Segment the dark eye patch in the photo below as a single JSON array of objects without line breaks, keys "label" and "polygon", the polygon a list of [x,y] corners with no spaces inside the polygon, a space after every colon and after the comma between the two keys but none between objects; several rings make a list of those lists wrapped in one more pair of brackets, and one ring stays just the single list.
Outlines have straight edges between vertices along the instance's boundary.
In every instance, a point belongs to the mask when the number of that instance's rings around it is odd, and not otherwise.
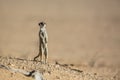
[{"label": "dark eye patch", "polygon": [[44,26],[45,23],[44,22],[40,22],[39,25],[40,26]]}]

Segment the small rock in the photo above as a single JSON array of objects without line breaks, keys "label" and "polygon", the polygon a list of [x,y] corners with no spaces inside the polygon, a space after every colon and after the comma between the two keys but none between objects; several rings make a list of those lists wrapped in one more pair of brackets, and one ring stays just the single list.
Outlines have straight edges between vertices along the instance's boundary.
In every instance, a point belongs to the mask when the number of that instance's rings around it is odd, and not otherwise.
[{"label": "small rock", "polygon": [[56,79],[60,79],[60,77],[58,76],[56,76]]}]

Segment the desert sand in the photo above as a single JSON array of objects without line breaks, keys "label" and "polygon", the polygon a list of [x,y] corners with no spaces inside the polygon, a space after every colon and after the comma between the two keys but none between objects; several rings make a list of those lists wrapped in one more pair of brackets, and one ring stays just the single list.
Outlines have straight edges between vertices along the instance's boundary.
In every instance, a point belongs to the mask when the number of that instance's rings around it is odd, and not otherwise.
[{"label": "desert sand", "polygon": [[[38,23],[41,21],[45,21],[47,24],[47,28],[49,39],[48,48],[49,46],[49,53],[48,64],[42,66],[46,67],[43,76],[45,76],[47,80],[57,80],[55,79],[65,80],[89,80],[89,76],[85,75],[87,74],[91,76],[97,77],[101,76],[103,77],[96,80],[119,80],[120,78],[118,76],[120,75],[119,71],[120,63],[120,27],[120,0],[34,0],[36,1],[30,0],[0,0],[0,55],[1,57],[0,60],[4,61],[0,63],[1,64],[9,65],[9,61],[5,59],[12,57],[13,61],[10,62],[12,64],[19,68],[19,62],[23,61],[23,65],[21,67],[27,66],[23,60],[28,60],[29,65],[33,65],[33,67],[29,66],[28,67],[29,70],[33,69],[38,64],[29,60],[33,60],[34,56],[38,54],[39,39],[38,36],[39,28]],[[24,76],[18,73],[12,75],[11,77],[11,72],[0,68],[1,73],[0,74],[0,78],[3,80],[16,80],[19,76],[19,80],[27,80],[32,79]],[[56,60],[61,64],[66,64],[70,66],[59,66],[60,70],[54,67],[59,65],[55,64]],[[56,70],[49,70],[54,73],[49,74],[47,69],[49,64]],[[80,70],[84,72],[71,72],[70,68]],[[18,63],[14,63],[18,60],[14,59],[15,58],[23,59],[22,61],[18,61]],[[117,79],[114,78],[117,73]],[[81,77],[82,75],[87,78]],[[62,76],[66,76],[63,79]],[[69,65],[73,64],[74,66]],[[70,79],[70,75],[72,78]],[[41,66],[37,67],[40,68]]]}]

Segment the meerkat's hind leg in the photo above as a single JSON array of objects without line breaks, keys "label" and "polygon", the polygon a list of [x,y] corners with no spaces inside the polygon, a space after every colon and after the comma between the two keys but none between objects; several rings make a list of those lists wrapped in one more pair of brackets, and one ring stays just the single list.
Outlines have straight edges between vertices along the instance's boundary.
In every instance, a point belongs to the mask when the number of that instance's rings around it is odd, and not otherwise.
[{"label": "meerkat's hind leg", "polygon": [[43,55],[44,51],[43,44],[42,44],[40,52],[39,51],[40,57],[40,62],[43,63]]},{"label": "meerkat's hind leg", "polygon": [[47,63],[48,55],[48,48],[46,47],[44,52],[45,58],[45,63]]},{"label": "meerkat's hind leg", "polygon": [[40,53],[40,62],[43,62],[43,55],[44,54]]}]

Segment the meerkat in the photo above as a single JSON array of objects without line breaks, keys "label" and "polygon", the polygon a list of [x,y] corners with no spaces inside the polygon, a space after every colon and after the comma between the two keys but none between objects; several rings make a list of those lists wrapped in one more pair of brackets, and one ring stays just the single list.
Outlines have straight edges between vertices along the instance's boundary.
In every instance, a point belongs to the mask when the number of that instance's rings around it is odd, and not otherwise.
[{"label": "meerkat", "polygon": [[38,58],[40,55],[40,61],[43,62],[43,53],[45,57],[45,63],[47,63],[48,53],[48,46],[47,48],[48,41],[48,37],[46,29],[46,23],[44,22],[40,22],[38,25],[40,26],[39,37],[39,51],[38,55],[34,58],[35,61],[37,57]]}]

